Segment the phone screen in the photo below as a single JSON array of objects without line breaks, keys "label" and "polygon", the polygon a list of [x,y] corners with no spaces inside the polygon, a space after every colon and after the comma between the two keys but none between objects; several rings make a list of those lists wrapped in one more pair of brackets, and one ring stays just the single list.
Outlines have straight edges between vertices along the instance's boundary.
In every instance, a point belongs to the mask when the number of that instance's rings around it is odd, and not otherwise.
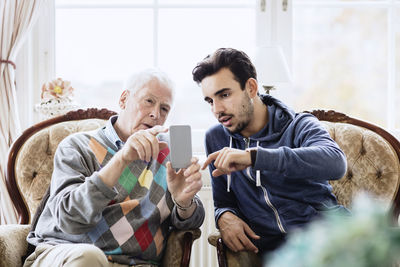
[{"label": "phone screen", "polygon": [[190,164],[192,156],[191,130],[190,125],[173,125],[169,127],[170,147],[170,157],[172,166],[174,169],[187,168]]}]

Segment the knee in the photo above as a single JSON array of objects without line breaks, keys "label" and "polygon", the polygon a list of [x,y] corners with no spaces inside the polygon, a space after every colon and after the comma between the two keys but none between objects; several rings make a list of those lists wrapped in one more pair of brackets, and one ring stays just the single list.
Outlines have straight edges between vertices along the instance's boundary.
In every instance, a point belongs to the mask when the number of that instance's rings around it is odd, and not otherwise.
[{"label": "knee", "polygon": [[75,257],[70,258],[69,264],[63,265],[66,266],[72,266],[76,267],[80,266],[84,267],[89,266],[101,266],[108,267],[108,261],[103,251],[97,247],[93,245],[85,244],[81,244],[75,249],[80,252],[75,254]]}]

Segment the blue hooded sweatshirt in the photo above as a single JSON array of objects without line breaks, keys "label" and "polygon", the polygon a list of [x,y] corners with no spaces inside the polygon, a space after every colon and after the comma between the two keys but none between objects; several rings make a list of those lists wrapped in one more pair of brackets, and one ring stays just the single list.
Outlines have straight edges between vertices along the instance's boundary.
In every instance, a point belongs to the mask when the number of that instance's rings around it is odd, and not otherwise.
[{"label": "blue hooded sweatshirt", "polygon": [[[224,212],[229,211],[243,219],[261,239],[254,242],[259,249],[265,247],[276,240],[276,236],[283,236],[295,228],[303,226],[323,211],[334,209],[338,210],[345,209],[338,205],[328,181],[338,179],[344,176],[346,169],[346,159],[344,154],[335,142],[330,138],[329,134],[317,118],[307,113],[296,113],[281,102],[269,95],[259,96],[268,108],[269,120],[266,126],[259,132],[247,138],[238,133],[233,134],[220,124],[214,126],[207,131],[205,140],[207,155],[226,147],[230,147],[243,150],[250,147],[258,147],[255,166],[231,174],[231,182],[228,193],[227,182],[227,175],[212,178],[213,195],[215,210],[215,220],[218,228],[217,221]],[[256,175],[258,169],[261,185],[256,187]],[[212,162],[209,166],[210,174],[216,168]]]}]

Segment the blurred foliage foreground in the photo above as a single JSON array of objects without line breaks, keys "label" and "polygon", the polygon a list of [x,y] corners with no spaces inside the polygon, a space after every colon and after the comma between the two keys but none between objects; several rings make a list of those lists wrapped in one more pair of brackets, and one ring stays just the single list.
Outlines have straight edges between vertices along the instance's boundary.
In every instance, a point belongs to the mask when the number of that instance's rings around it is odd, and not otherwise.
[{"label": "blurred foliage foreground", "polygon": [[272,267],[320,267],[324,266],[335,267],[385,267],[400,266],[394,263],[400,262],[400,228],[392,227],[386,209],[381,205],[364,194],[357,197],[354,202],[351,216],[346,216],[335,214],[328,214],[324,219],[318,220],[312,223],[305,229],[291,234],[285,245],[268,257],[264,259],[265,266]]}]

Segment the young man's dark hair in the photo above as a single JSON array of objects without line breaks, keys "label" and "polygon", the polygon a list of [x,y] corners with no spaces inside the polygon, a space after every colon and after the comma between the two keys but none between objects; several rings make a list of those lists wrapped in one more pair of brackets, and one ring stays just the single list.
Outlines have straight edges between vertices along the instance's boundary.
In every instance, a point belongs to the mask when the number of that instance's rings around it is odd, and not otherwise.
[{"label": "young man's dark hair", "polygon": [[246,83],[249,78],[253,78],[257,80],[257,75],[256,70],[250,59],[247,54],[241,51],[230,48],[220,48],[211,55],[209,55],[196,65],[192,72],[194,81],[200,83],[206,77],[217,73],[220,69],[224,68],[228,68],[233,74],[235,78],[240,84],[242,91],[244,88]]}]

